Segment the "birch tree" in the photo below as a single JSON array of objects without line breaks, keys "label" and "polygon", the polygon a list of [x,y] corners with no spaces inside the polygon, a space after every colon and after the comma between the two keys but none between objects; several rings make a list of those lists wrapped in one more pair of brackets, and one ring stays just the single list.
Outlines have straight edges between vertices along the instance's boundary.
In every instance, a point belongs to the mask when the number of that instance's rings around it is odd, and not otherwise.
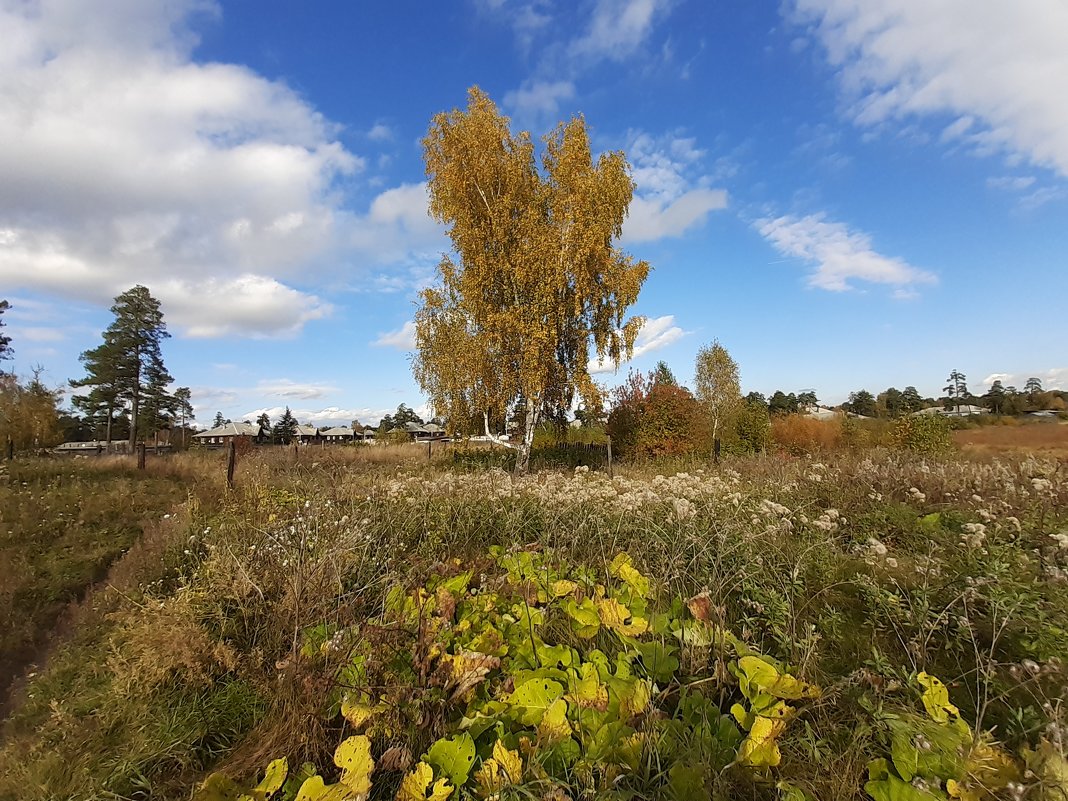
[{"label": "birch tree", "polygon": [[584,398],[597,392],[589,371],[591,347],[597,358],[617,364],[630,355],[643,319],[626,317],[649,271],[648,263],[633,259],[612,244],[619,236],[635,188],[623,153],[610,151],[593,160],[584,119],[577,117],[546,135],[540,165],[530,133],[512,134],[508,120],[482,91],[472,88],[466,109],[436,115],[423,142],[432,217],[445,224],[454,249],[438,265],[438,285],[425,290],[415,319],[417,348],[412,371],[433,405],[455,421],[479,413],[503,417],[520,396],[528,408],[516,462],[516,473],[526,473],[534,431],[543,416],[569,410],[577,394]]},{"label": "birch tree", "polygon": [[697,353],[695,372],[695,387],[697,399],[704,409],[711,425],[712,441],[712,456],[718,456],[720,438],[720,433],[741,402],[737,364],[717,339],[711,346],[702,347]]}]

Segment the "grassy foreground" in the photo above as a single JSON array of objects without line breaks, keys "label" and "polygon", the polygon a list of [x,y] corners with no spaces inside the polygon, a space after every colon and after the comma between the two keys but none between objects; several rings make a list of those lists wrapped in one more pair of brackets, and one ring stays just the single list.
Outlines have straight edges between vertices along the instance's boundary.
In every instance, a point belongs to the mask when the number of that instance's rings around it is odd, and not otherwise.
[{"label": "grassy foreground", "polygon": [[[515,480],[499,471],[461,472],[415,451],[390,459],[340,449],[293,462],[289,454],[254,453],[240,465],[236,491],[224,490],[217,455],[176,457],[157,479],[190,495],[117,563],[45,670],[32,678],[5,728],[0,760],[0,798],[188,798],[213,770],[251,789],[273,759],[286,757],[288,774],[260,786],[258,798],[327,797],[308,776],[318,771],[338,798],[778,798],[789,799],[1068,798],[1064,693],[1068,680],[1068,481],[1063,464],[1027,457],[990,461],[926,459],[885,452],[824,460],[771,458],[733,461],[716,470],[695,464],[626,469],[614,479],[581,468]],[[100,465],[63,463],[66,478],[102,497],[130,478]],[[215,777],[201,798],[237,796],[229,781]],[[115,529],[145,519],[145,507],[126,503]],[[50,462],[19,468],[33,474],[47,488]],[[157,488],[154,502],[179,499]]]}]

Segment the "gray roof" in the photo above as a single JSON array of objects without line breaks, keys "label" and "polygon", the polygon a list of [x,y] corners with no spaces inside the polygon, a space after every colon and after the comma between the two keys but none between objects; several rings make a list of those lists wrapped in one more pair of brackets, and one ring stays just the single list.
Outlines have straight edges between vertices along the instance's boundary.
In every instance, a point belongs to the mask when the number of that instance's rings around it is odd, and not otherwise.
[{"label": "gray roof", "polygon": [[243,421],[235,423],[231,422],[219,427],[195,434],[193,438],[202,438],[232,436],[259,436],[262,432],[262,428],[257,424]]},{"label": "gray roof", "polygon": [[352,429],[346,426],[339,426],[321,430],[320,434],[324,436],[352,436],[354,432]]},{"label": "gray roof", "polygon": [[297,425],[294,432],[299,436],[316,436],[320,433],[317,427],[309,425]]}]

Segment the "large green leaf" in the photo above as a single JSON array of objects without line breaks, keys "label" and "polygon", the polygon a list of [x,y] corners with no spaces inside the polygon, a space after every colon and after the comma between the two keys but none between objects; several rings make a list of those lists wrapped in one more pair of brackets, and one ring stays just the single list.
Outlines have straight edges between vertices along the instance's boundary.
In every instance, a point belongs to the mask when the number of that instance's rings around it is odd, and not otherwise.
[{"label": "large green leaf", "polygon": [[560,683],[554,680],[541,678],[534,678],[526,681],[517,687],[507,700],[510,710],[517,721],[526,726],[538,726],[551,704],[564,694],[564,688]]},{"label": "large green leaf", "polygon": [[437,775],[447,776],[452,783],[458,787],[466,783],[474,763],[476,752],[474,741],[469,733],[465,732],[455,737],[438,739],[430,748],[424,757],[425,761],[435,768]]}]

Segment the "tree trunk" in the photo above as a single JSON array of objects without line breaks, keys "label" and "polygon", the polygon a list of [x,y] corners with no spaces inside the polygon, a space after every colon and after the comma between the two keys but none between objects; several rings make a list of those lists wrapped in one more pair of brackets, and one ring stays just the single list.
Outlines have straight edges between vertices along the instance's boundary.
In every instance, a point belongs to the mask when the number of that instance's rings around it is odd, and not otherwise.
[{"label": "tree trunk", "polygon": [[114,412],[113,403],[109,403],[108,410],[108,414],[106,428],[106,452],[111,453],[112,434],[113,414]]},{"label": "tree trunk", "polygon": [[539,416],[536,404],[529,404],[526,415],[524,437],[518,448],[514,474],[519,477],[528,473],[530,453],[534,434],[538,421]]},{"label": "tree trunk", "polygon": [[129,446],[131,454],[134,451],[137,440],[137,433],[139,409],[139,398],[137,393],[134,393],[131,403],[131,413],[129,439]]},{"label": "tree trunk", "polygon": [[484,411],[483,415],[485,436],[489,441],[507,448],[513,449],[516,447],[510,443],[500,439],[500,438],[490,433],[488,421],[488,412]]}]

